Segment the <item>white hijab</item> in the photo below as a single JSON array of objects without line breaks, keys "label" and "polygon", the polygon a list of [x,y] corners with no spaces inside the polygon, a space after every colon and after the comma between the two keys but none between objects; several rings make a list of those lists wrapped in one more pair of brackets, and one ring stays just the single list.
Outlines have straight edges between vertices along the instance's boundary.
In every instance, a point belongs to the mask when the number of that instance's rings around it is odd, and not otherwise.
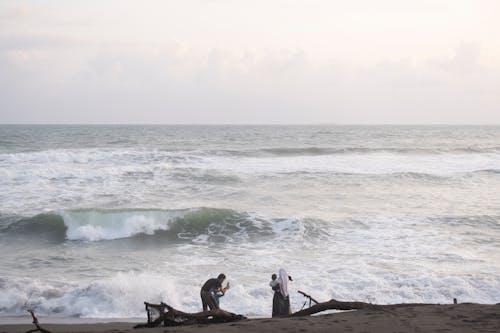
[{"label": "white hijab", "polygon": [[288,275],[284,269],[282,267],[279,271],[279,281],[280,291],[283,296],[286,297],[288,296]]}]

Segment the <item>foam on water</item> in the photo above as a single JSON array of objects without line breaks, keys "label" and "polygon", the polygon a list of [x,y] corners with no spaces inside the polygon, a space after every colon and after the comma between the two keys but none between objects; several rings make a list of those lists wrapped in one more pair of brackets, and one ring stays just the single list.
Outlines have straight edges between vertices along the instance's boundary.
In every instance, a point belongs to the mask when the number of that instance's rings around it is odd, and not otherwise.
[{"label": "foam on water", "polygon": [[[156,302],[166,299],[167,294],[174,304],[177,292],[173,281],[159,274],[128,272],[130,273],[119,273],[109,278],[85,283],[79,282],[43,281],[38,279],[32,280],[22,279],[14,283],[7,282],[0,298],[0,307],[3,315],[22,315],[26,306],[36,308],[39,313],[47,315],[66,316],[74,316],[90,318],[117,318],[140,317],[144,316],[140,299],[149,300]],[[157,290],[151,286],[158,286]]]},{"label": "foam on water", "polygon": [[[195,280],[190,276],[177,276],[171,272],[149,271],[151,272],[123,272],[91,282],[73,281],[68,282],[19,279],[15,282],[7,281],[3,284],[0,296],[0,307],[3,316],[23,315],[26,307],[36,308],[38,314],[48,316],[74,316],[86,318],[124,318],[145,317],[142,301],[157,303],[161,301],[188,312],[200,312],[199,290],[202,282],[198,276]],[[292,310],[298,311],[306,300],[296,292],[302,289],[321,302],[331,299],[364,301],[382,304],[410,302],[425,302],[450,304],[455,297],[464,302],[493,303],[499,299],[500,277],[492,275],[439,275],[420,267],[411,269],[404,273],[378,271],[369,265],[360,265],[355,269],[337,267],[333,273],[326,270],[322,272],[307,267],[297,268],[290,272],[294,279],[290,286]],[[267,276],[258,276],[247,273],[242,275],[241,271],[227,272],[232,288],[221,301],[224,309],[250,316],[269,316],[271,310],[272,292],[268,286]],[[193,272],[196,276],[202,272]]]},{"label": "foam on water", "polygon": [[[242,198],[249,211],[260,205],[260,198],[265,196],[282,201],[280,197],[289,192],[290,184],[282,181],[287,175],[298,177],[298,184],[307,182],[309,186],[321,188],[333,178],[348,180],[348,176],[364,177],[371,181],[377,180],[382,188],[395,176],[399,181],[412,178],[430,179],[437,183],[451,179],[461,180],[473,175],[477,178],[495,176],[500,169],[500,152],[417,154],[382,152],[373,152],[315,155],[297,155],[249,157],[245,156],[207,155],[205,151],[171,151],[124,149],[85,149],[69,150],[65,149],[22,153],[0,154],[0,195],[4,212],[29,214],[70,208],[107,207],[136,207],[168,209],[192,207],[194,199],[197,206],[224,206],[227,199]],[[310,201],[326,200],[319,195]],[[293,196],[284,199],[293,202]]]},{"label": "foam on water", "polygon": [[127,238],[139,234],[151,235],[160,230],[168,230],[169,224],[179,213],[172,211],[151,210],[123,211],[82,210],[80,211],[70,211],[62,212],[64,222],[67,227],[67,239],[72,240],[86,240],[90,241],[109,240],[123,238]]},{"label": "foam on water", "polygon": [[368,153],[364,154],[324,155],[318,156],[295,156],[260,158],[220,158],[208,159],[198,166],[213,169],[228,170],[241,173],[293,173],[300,172],[319,173],[372,174],[417,173],[442,176],[448,176],[458,173],[472,172],[493,169],[500,169],[500,153],[482,154],[463,154],[411,155],[384,153]]},{"label": "foam on water", "polygon": [[[199,289],[205,279],[223,270],[227,275],[233,287],[222,301],[225,309],[251,316],[267,316],[270,312],[272,293],[267,284],[270,274],[283,265],[295,279],[290,285],[293,310],[298,310],[305,300],[295,291],[303,290],[319,300],[335,299],[364,301],[377,303],[422,302],[450,303],[454,297],[462,301],[493,303],[500,297],[500,267],[494,265],[500,258],[500,254],[495,246],[500,240],[500,220],[499,216],[433,217],[424,218],[411,216],[393,217],[381,216],[330,222],[297,218],[267,218],[254,213],[245,215],[228,210],[192,210],[175,220],[180,226],[170,228],[179,228],[192,235],[187,242],[172,244],[166,248],[155,247],[151,250],[135,246],[131,248],[108,242],[94,242],[99,246],[95,251],[109,255],[109,261],[97,266],[129,267],[130,258],[137,257],[140,267],[110,272],[95,270],[91,278],[72,278],[41,277],[33,279],[6,276],[0,280],[0,307],[2,315],[22,315],[25,304],[35,307],[40,314],[55,316],[76,316],[92,318],[131,317],[144,317],[142,301],[157,302],[163,301],[186,311],[199,311]],[[98,211],[94,212],[72,212],[85,225],[87,218],[95,214],[102,225],[115,221],[116,239],[123,236],[133,212]],[[74,266],[80,260],[85,263],[93,248],[80,248],[76,254],[70,249],[63,252],[60,256],[83,256],[72,259]],[[146,211],[142,216],[173,216],[168,212]],[[68,261],[51,262],[62,269]],[[140,226],[145,225],[141,219],[132,219]],[[123,227],[119,226],[117,216],[121,216]],[[146,257],[150,262],[142,263]],[[479,249],[476,242],[483,244]]]},{"label": "foam on water", "polygon": [[193,168],[220,170],[231,170],[237,172],[263,172],[274,173],[303,171],[308,172],[327,172],[373,174],[409,173],[411,172],[435,175],[445,175],[486,170],[500,170],[500,152],[416,154],[383,152],[374,152],[314,155],[268,156],[251,157],[229,156],[213,154],[206,156],[204,152],[190,151],[164,152],[158,151],[91,149],[80,149],[78,150],[52,150],[30,153],[0,154],[0,165],[4,166],[1,173],[6,178],[25,179],[42,178],[46,179],[76,177],[88,178],[124,175],[135,172],[160,172],[173,167],[186,169]]}]

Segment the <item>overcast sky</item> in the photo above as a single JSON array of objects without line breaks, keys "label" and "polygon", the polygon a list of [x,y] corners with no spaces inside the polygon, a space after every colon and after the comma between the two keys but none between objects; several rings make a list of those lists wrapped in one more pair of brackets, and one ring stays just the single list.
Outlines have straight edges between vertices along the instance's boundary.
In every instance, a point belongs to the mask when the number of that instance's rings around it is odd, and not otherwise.
[{"label": "overcast sky", "polygon": [[500,124],[500,1],[496,0],[302,0],[214,0],[112,1],[98,0],[8,1],[0,0],[0,123],[22,123],[271,124]]}]

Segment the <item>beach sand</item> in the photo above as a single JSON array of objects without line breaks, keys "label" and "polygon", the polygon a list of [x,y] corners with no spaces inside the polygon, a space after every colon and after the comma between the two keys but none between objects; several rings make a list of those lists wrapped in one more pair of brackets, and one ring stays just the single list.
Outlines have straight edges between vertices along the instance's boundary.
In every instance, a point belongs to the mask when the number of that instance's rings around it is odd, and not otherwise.
[{"label": "beach sand", "polygon": [[[43,318],[39,318],[41,327],[54,333],[59,332],[85,332],[89,333],[100,332],[112,333],[127,332],[141,332],[212,333],[261,332],[265,333],[292,332],[350,332],[354,333],[381,332],[458,332],[500,332],[500,304],[494,305],[472,304],[440,305],[427,305],[410,304],[402,306],[388,306],[380,310],[366,309],[306,317],[250,319],[229,323],[219,324],[148,328],[134,329],[136,323],[122,322],[113,323],[71,324],[43,324]],[[6,325],[0,325],[0,333],[23,333],[36,327],[31,323],[31,318],[26,316],[26,324]]]}]

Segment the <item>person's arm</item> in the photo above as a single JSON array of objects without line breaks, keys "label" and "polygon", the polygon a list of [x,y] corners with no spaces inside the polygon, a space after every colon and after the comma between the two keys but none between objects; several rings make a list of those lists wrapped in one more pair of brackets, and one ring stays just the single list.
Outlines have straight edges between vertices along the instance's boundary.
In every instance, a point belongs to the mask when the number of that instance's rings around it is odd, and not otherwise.
[{"label": "person's arm", "polygon": [[278,279],[270,281],[269,285],[273,288],[277,286],[279,283]]},{"label": "person's arm", "polygon": [[228,281],[225,287],[221,289],[222,294],[224,295],[226,291],[230,288],[229,282]]},{"label": "person's arm", "polygon": [[229,282],[225,285],[227,286],[223,288],[222,285],[219,284],[214,290],[214,293],[222,293],[223,296],[228,288],[229,290]]}]

